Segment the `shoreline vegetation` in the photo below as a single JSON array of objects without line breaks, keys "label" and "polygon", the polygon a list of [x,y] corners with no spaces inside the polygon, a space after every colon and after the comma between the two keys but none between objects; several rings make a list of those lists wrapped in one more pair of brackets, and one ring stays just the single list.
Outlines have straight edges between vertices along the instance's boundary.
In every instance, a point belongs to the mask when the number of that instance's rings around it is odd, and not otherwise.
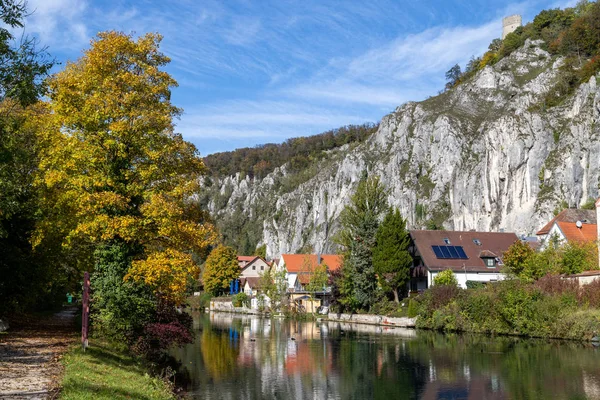
[{"label": "shoreline vegetation", "polygon": [[[363,324],[404,327],[452,333],[473,333],[491,336],[513,336],[533,338],[600,342],[600,280],[581,286],[576,282],[553,275],[548,275],[532,283],[522,281],[518,279],[510,279],[474,288],[463,289],[451,284],[433,286],[422,294],[410,300],[416,304],[416,318],[382,314],[362,313],[342,313],[330,312],[327,316],[312,315],[317,319]],[[219,307],[210,311],[250,314],[241,308],[231,308]],[[310,317],[291,314],[286,317],[304,319]],[[258,315],[269,316],[264,313]]]}]

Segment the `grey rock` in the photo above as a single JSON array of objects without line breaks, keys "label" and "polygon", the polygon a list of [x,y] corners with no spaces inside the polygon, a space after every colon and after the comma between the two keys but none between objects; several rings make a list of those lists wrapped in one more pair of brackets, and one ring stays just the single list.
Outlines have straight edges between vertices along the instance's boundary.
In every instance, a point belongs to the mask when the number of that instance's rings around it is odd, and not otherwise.
[{"label": "grey rock", "polygon": [[[207,204],[215,219],[240,211],[249,221],[262,227],[262,243],[267,244],[267,254],[272,257],[305,249],[326,253],[337,251],[333,238],[339,227],[338,218],[365,170],[372,175],[378,175],[389,190],[389,202],[400,209],[412,228],[424,228],[427,220],[438,221],[445,229],[494,231],[502,229],[532,235],[553,216],[552,211],[564,200],[574,208],[598,196],[600,181],[600,93],[597,76],[581,85],[574,94],[558,106],[545,110],[542,100],[553,87],[562,59],[553,57],[540,47],[541,41],[529,41],[523,47],[493,66],[488,66],[457,88],[421,102],[407,102],[382,119],[378,131],[362,145],[343,147],[329,152],[309,180],[285,191],[278,185],[290,176],[285,165],[261,180],[237,175],[214,181],[212,191],[230,195],[225,205],[218,205],[213,199]],[[417,210],[425,211],[425,218],[419,218]]]},{"label": "grey rock", "polygon": [[8,330],[9,329],[9,325],[8,322],[1,320],[0,321],[0,332],[4,332]]}]

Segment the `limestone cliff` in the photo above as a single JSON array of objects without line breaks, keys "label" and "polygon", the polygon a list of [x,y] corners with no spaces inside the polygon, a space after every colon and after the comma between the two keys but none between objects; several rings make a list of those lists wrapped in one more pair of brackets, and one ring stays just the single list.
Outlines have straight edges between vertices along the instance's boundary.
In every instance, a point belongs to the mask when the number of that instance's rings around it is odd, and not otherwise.
[{"label": "limestone cliff", "polygon": [[203,198],[216,220],[235,225],[239,232],[252,231],[256,237],[250,239],[267,245],[267,255],[275,257],[282,253],[303,250],[330,252],[336,248],[332,238],[337,229],[337,218],[364,172],[378,175],[389,190],[389,202],[400,209],[412,227],[423,227],[426,221],[454,230],[514,231],[520,234],[533,233],[549,218],[557,205],[564,201],[573,207],[598,196],[600,180],[600,100],[599,77],[594,77],[558,106],[545,110],[542,100],[547,91],[552,90],[562,59],[550,55],[540,47],[542,41],[527,41],[523,47],[492,66],[487,66],[468,81],[449,91],[424,101],[404,104],[382,119],[378,131],[367,141],[357,146],[345,146],[330,152],[321,164],[313,166],[301,179],[287,175],[285,166],[259,180],[237,175],[211,182]]}]

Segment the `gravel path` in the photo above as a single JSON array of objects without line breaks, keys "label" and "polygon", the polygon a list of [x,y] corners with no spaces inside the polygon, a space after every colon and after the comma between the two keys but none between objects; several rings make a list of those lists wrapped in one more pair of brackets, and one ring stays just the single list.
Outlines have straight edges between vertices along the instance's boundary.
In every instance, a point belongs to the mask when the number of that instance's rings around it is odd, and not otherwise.
[{"label": "gravel path", "polygon": [[76,307],[69,307],[50,317],[44,318],[27,318],[13,323],[8,334],[0,335],[0,399],[52,399],[57,397],[57,385],[62,369],[60,358],[76,340],[74,326],[74,317],[77,311]]}]

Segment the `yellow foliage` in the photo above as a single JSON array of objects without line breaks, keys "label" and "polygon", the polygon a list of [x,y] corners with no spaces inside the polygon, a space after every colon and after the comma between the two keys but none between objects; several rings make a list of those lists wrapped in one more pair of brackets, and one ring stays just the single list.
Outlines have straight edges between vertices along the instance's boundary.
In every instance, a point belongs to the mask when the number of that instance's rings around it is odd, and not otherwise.
[{"label": "yellow foliage", "polygon": [[[83,56],[49,79],[49,110],[40,117],[40,168],[43,172],[36,182],[44,193],[44,219],[39,225],[35,237],[38,244],[48,235],[61,232],[65,245],[91,249],[100,242],[119,240],[143,245],[147,259],[135,262],[129,277],[148,283],[166,296],[179,298],[184,288],[182,273],[195,273],[190,252],[204,257],[208,247],[216,243],[218,235],[207,215],[191,199],[198,194],[200,177],[207,171],[195,147],[173,131],[173,119],[182,112],[170,102],[171,88],[178,84],[170,75],[159,68],[170,62],[158,49],[161,37],[155,34],[147,34],[135,40],[129,35],[112,31],[100,33]],[[167,285],[164,270],[172,270],[179,274]]]},{"label": "yellow foliage", "polygon": [[497,55],[494,51],[489,51],[484,54],[484,55],[481,60],[479,65],[479,69],[483,69],[486,65],[495,63],[497,59]]},{"label": "yellow foliage", "polygon": [[200,269],[193,260],[191,255],[171,249],[164,250],[166,251],[152,253],[147,259],[133,262],[128,274],[125,276],[125,280],[131,279],[135,281],[142,282],[149,286],[161,297],[174,302],[177,304],[183,302],[186,286],[189,278],[197,279],[199,275]]}]

